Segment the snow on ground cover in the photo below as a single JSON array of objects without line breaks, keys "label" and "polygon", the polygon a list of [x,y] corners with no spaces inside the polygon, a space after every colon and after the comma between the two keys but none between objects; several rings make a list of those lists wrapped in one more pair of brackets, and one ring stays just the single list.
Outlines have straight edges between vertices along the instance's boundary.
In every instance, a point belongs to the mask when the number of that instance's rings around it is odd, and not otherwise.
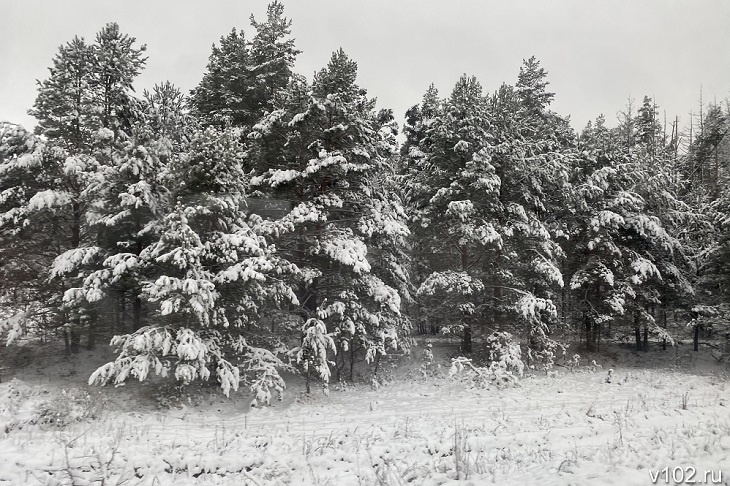
[{"label": "snow on ground cover", "polygon": [[723,484],[730,484],[730,397],[726,373],[696,375],[685,370],[654,368],[616,368],[607,384],[607,370],[583,367],[574,373],[559,367],[557,374],[533,376],[522,380],[519,387],[500,390],[468,389],[462,382],[442,377],[398,380],[375,391],[366,386],[334,388],[329,397],[318,395],[294,400],[301,383],[291,386],[286,403],[246,412],[243,400],[184,407],[164,412],[112,406],[98,419],[85,419],[62,428],[46,424],[18,424],[38,416],[37,409],[52,396],[56,408],[82,414],[84,390],[75,390],[74,406],[59,406],[69,398],[44,386],[18,380],[0,383],[0,484],[100,484],[100,477],[111,479],[106,484],[256,484],[260,485],[519,484],[561,485],[612,484],[651,484],[649,470],[693,466],[698,472],[697,479],[704,479],[704,471],[722,471]]}]

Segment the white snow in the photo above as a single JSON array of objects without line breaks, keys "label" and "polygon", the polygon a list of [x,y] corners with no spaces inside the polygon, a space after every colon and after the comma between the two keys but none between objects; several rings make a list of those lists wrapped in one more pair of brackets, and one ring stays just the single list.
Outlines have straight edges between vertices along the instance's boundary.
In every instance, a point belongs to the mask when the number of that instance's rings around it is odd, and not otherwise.
[{"label": "white snow", "polygon": [[474,206],[471,200],[462,200],[458,201],[453,201],[449,202],[447,206],[446,215],[452,217],[459,219],[461,221],[466,221],[474,212]]},{"label": "white snow", "polygon": [[56,257],[53,262],[50,269],[49,274],[51,278],[65,275],[78,270],[81,265],[88,265],[103,251],[98,247],[83,247],[68,250]]},{"label": "white snow", "polygon": [[484,285],[480,280],[473,277],[464,272],[444,271],[446,272],[435,272],[428,276],[417,291],[418,295],[435,295],[443,293],[449,295],[472,295],[484,290]]},{"label": "white snow", "polygon": [[71,195],[63,191],[56,191],[48,189],[48,190],[41,191],[32,196],[28,203],[28,209],[32,211],[47,208],[61,207],[71,203],[72,199]]},{"label": "white snow", "polygon": [[[312,397],[273,403],[273,407],[249,409],[246,403],[232,397],[227,403],[186,405],[162,413],[134,405],[89,417],[99,399],[97,388],[65,390],[16,380],[0,384],[0,444],[0,484],[68,484],[68,472],[75,474],[75,484],[97,484],[101,478],[114,485],[128,477],[133,485],[183,485],[206,484],[230,485],[417,484],[424,486],[502,484],[539,485],[651,485],[650,473],[666,467],[694,467],[704,478],[704,470],[723,475],[723,485],[730,477],[730,411],[725,374],[697,374],[687,367],[661,370],[594,364],[583,366],[576,360],[550,374],[528,375],[517,387],[473,389],[457,376],[446,378],[431,360],[423,365],[434,369],[436,377],[401,379],[377,390],[361,386],[334,387],[328,397],[316,392]],[[68,414],[54,422],[53,413],[60,410]],[[668,350],[663,356],[672,358],[676,351]]]},{"label": "white snow", "polygon": [[325,241],[321,248],[324,253],[335,261],[352,268],[355,273],[368,273],[372,268],[367,260],[367,247],[364,242],[353,237],[340,237],[336,236]]}]

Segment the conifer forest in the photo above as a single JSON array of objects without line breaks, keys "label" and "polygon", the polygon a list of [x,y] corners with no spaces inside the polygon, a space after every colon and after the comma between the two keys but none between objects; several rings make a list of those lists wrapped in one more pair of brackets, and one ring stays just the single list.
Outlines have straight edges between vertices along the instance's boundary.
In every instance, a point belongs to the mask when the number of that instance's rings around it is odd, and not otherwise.
[{"label": "conifer forest", "polygon": [[[549,68],[535,57],[515,60],[514,77],[492,87],[465,73],[444,93],[432,84],[403,115],[380,105],[358,78],[358,62],[340,47],[312,77],[294,72],[298,51],[284,5],[276,0],[244,29],[234,28],[215,43],[195,89],[184,93],[171,78],[139,93],[134,84],[148,61],[146,46],[111,21],[92,38],[61,39],[28,113],[37,120],[34,129],[0,120],[0,426],[0,449],[15,459],[0,460],[0,484],[569,484],[683,482],[694,469],[700,482],[719,484],[730,478],[730,414],[726,411],[730,334],[730,108],[728,100],[701,101],[689,119],[667,114],[649,94],[617,108],[618,118],[599,114],[582,129],[574,128],[568,114],[553,112]],[[212,402],[228,422],[196,422],[200,435],[215,427],[215,451],[208,438],[184,450],[169,442],[148,446],[181,413]],[[141,419],[135,446],[102,410],[118,408],[131,415],[153,389],[163,413]],[[73,365],[60,399],[22,373],[45,365],[48,384],[54,369]],[[347,429],[348,411],[395,423],[371,434]],[[25,448],[37,428],[59,452],[42,464]],[[107,431],[88,444],[59,434],[90,423]],[[292,407],[304,407],[301,416],[344,417],[337,427],[305,426]],[[397,414],[415,413],[429,401],[444,405],[427,418]],[[566,419],[557,407],[560,399],[577,406]],[[593,443],[577,433],[577,424],[596,432]],[[534,397],[551,396],[540,411]]]}]

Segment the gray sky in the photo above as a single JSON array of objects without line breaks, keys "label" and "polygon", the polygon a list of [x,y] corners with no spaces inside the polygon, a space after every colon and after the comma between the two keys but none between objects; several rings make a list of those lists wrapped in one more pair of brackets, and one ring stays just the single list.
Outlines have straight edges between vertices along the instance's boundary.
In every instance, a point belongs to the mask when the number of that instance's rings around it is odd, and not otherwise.
[{"label": "gray sky", "polygon": [[[392,108],[400,121],[408,107],[418,103],[431,81],[446,97],[462,73],[476,75],[488,93],[496,90],[503,81],[514,85],[522,60],[535,54],[549,74],[550,88],[557,94],[552,109],[571,118],[576,129],[603,112],[612,126],[630,96],[640,103],[644,94],[652,95],[670,119],[678,115],[683,126],[688,122],[690,110],[697,111],[701,85],[706,102],[730,98],[730,3],[726,0],[634,0],[612,1],[590,0],[284,0],[286,14],[294,21],[292,32],[301,51],[295,70],[309,77],[326,64],[332,51],[341,46],[359,65],[359,84],[379,99],[379,107]],[[138,93],[168,79],[187,93],[201,78],[213,43],[235,26],[250,32],[249,14],[263,21],[268,0],[188,0],[166,1],[132,0],[3,0],[0,16],[0,118],[32,127],[35,121],[25,113],[36,99],[35,79],[43,79],[59,46],[78,35],[91,40],[106,22],[117,21],[123,31],[148,46],[148,66],[136,83]]]}]

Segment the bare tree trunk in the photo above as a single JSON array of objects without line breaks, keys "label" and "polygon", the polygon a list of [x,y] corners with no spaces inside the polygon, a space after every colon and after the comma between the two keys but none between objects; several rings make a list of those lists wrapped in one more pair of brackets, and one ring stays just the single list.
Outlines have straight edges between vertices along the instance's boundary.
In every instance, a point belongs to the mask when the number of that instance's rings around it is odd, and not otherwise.
[{"label": "bare tree trunk", "polygon": [[71,328],[70,333],[69,331],[70,337],[70,350],[72,354],[76,354],[79,352],[80,340],[80,334],[78,330],[79,329]]},{"label": "bare tree trunk", "polygon": [[142,301],[139,296],[135,295],[133,302],[133,326],[134,330],[139,330],[142,326]]},{"label": "bare tree trunk", "polygon": [[377,376],[379,371],[379,368],[381,360],[382,355],[379,352],[376,353],[375,364],[374,375]]},{"label": "bare tree trunk", "polygon": [[[663,327],[666,332],[667,326],[667,313],[665,304],[662,304],[662,311],[661,309],[662,315]],[[662,342],[662,350],[666,350],[667,341],[665,336]]]},{"label": "bare tree trunk", "polygon": [[714,191],[714,196],[716,199],[720,196],[719,173],[719,166],[718,151],[719,141],[715,146],[715,159],[714,176],[713,187]]},{"label": "bare tree trunk", "polygon": [[93,350],[95,346],[96,337],[96,333],[94,331],[93,326],[89,325],[87,332],[87,350]]},{"label": "bare tree trunk", "polygon": [[123,290],[120,297],[120,305],[119,309],[120,315],[120,327],[123,332],[126,332],[126,328],[127,328],[126,324],[127,320],[126,321],[127,315],[126,316],[127,306],[127,301],[126,294]]},{"label": "bare tree trunk", "polygon": [[472,330],[470,325],[465,325],[464,327],[463,342],[462,349],[464,353],[472,353]]},{"label": "bare tree trunk", "polygon": [[594,335],[595,329],[591,321],[590,317],[586,314],[584,319],[584,323],[587,349],[590,351],[595,351],[594,344]]},{"label": "bare tree trunk", "polygon": [[349,377],[349,381],[352,382],[354,381],[354,365],[356,360],[355,359],[355,350],[353,345],[351,343],[350,350],[350,364]]},{"label": "bare tree trunk", "polygon": [[[472,353],[472,336],[471,317],[465,314],[462,316],[463,324],[463,334],[462,351],[465,353]],[[463,245],[460,247],[461,265],[462,271],[466,273],[468,269],[468,262],[469,258],[467,245]]]},{"label": "bare tree trunk", "polygon": [[[75,201],[72,206],[73,214],[73,220],[71,228],[71,248],[80,248],[81,230],[81,204]],[[79,329],[81,325],[80,317],[77,314],[72,320],[72,325],[69,331],[68,336],[64,336],[67,348],[73,354],[78,353],[80,340]]]},{"label": "bare tree trunk", "polygon": [[71,354],[71,347],[70,342],[69,333],[67,329],[63,329],[63,335],[65,347],[65,352],[67,355]]}]

